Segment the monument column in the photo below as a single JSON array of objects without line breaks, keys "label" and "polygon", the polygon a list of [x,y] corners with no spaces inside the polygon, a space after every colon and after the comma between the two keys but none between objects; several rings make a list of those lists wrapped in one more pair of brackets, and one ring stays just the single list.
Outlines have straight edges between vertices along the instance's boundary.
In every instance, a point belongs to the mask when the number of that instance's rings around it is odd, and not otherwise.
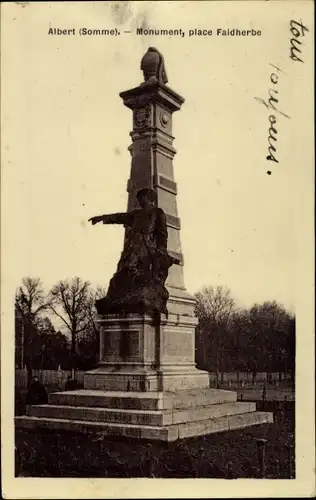
[{"label": "monument column", "polygon": [[[134,211],[137,206],[137,192],[145,187],[156,191],[158,207],[162,209],[165,215],[168,234],[167,251],[180,262],[170,267],[166,285],[169,293],[169,298],[167,306],[168,315],[161,313],[157,315],[143,314],[140,309],[132,314],[124,314],[124,308],[116,314],[103,314],[99,321],[101,329],[100,359],[99,368],[85,375],[85,388],[130,391],[164,391],[208,387],[209,381],[207,372],[195,369],[195,329],[198,321],[194,314],[195,300],[185,290],[183,271],[183,259],[180,238],[180,220],[177,209],[177,186],[174,178],[173,165],[173,158],[176,152],[173,146],[172,125],[173,112],[180,110],[184,101],[182,97],[166,85],[167,79],[162,55],[155,48],[149,48],[141,63],[144,74],[145,81],[135,88],[120,93],[123,102],[133,113],[132,144],[129,148],[132,159],[130,177],[127,184],[128,196],[128,212]],[[132,241],[128,232],[134,230],[133,226],[127,226],[125,236],[127,242]]]},{"label": "monument column", "polygon": [[[178,313],[194,314],[194,301],[185,289],[183,270],[184,260],[181,247],[180,234],[181,225],[177,207],[177,185],[174,178],[173,159],[176,151],[173,145],[172,125],[173,113],[179,111],[185,99],[166,85],[167,77],[159,79],[151,76],[137,87],[120,93],[125,106],[133,111],[133,129],[131,133],[132,143],[129,149],[132,159],[130,178],[127,183],[128,199],[128,211],[132,210],[137,207],[136,196],[137,191],[142,188],[150,188],[155,190],[157,194],[158,206],[163,209],[166,215],[168,230],[168,253],[180,261],[174,265],[170,268],[166,285],[170,295],[168,310]],[[150,49],[143,58],[141,66],[150,71],[151,59],[148,64],[145,58],[150,59]]]}]

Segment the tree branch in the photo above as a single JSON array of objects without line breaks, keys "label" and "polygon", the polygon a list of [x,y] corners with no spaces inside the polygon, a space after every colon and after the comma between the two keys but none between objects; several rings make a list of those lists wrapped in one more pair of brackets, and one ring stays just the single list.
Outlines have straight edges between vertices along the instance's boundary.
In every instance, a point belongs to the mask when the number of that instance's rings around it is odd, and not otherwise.
[{"label": "tree branch", "polygon": [[69,330],[70,332],[72,331],[71,327],[64,318],[63,316],[58,313],[54,307],[50,304],[49,307],[57,317],[58,317],[62,320]]}]

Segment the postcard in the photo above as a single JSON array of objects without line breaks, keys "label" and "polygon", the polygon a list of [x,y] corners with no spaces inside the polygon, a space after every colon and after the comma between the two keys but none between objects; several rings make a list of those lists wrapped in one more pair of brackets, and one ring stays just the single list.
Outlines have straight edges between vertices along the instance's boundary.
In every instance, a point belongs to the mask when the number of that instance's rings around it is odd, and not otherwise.
[{"label": "postcard", "polygon": [[314,96],[314,3],[310,0],[288,0],[175,1],[3,2],[1,8],[1,213],[2,495],[7,499],[110,498],[203,498],[310,497],[315,493],[314,365]]}]

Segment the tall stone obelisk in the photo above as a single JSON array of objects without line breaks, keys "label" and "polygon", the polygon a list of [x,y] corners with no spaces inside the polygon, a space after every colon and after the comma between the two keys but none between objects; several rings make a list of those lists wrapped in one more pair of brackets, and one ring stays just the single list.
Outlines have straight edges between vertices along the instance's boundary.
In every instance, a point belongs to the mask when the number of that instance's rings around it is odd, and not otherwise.
[{"label": "tall stone obelisk", "polygon": [[170,312],[192,314],[194,310],[194,301],[186,291],[184,283],[183,268],[184,261],[181,248],[180,233],[181,226],[177,206],[177,185],[174,178],[173,159],[176,152],[173,146],[172,123],[173,113],[179,111],[185,99],[166,85],[167,79],[164,67],[160,79],[155,75],[156,65],[164,63],[160,53],[155,49],[150,48],[143,58],[141,64],[146,80],[137,87],[120,93],[125,105],[133,111],[133,129],[131,133],[132,143],[129,149],[132,159],[131,171],[127,186],[128,194],[128,210],[132,210],[137,206],[136,194],[139,189],[147,187],[155,190],[157,194],[158,206],[163,209],[166,215],[168,230],[168,253],[179,260],[179,264],[174,265],[170,268],[167,285],[170,295],[168,307]]},{"label": "tall stone obelisk", "polygon": [[177,187],[174,177],[172,161],[176,151],[173,147],[172,124],[173,113],[179,110],[185,100],[165,84],[167,80],[162,56],[155,48],[149,48],[141,63],[145,79],[139,86],[121,93],[124,104],[133,111],[133,119],[132,144],[129,149],[132,157],[131,173],[128,182],[128,212],[137,207],[136,194],[141,188],[150,188],[156,190],[158,205],[165,212],[168,234],[168,253],[178,259],[179,263],[172,266],[169,271],[167,286],[169,292],[168,315],[160,314],[158,324],[157,318],[147,314],[131,314],[105,315],[100,318],[101,331],[100,360],[99,368],[85,375],[85,387],[111,390],[158,391],[208,387],[209,382],[208,373],[197,369],[195,365],[195,328],[198,323],[194,313],[195,299],[185,291],[183,272],[183,259],[180,240],[180,221],[177,209]]}]

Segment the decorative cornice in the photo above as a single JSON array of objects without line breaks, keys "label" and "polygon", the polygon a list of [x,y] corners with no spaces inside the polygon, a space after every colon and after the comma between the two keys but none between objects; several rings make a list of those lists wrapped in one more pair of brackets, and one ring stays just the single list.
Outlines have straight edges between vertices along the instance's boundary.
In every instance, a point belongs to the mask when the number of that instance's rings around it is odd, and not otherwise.
[{"label": "decorative cornice", "polygon": [[147,127],[141,130],[139,129],[134,129],[134,131],[129,133],[132,139],[133,144],[129,146],[129,150],[132,156],[134,146],[137,142],[144,139],[148,139],[149,144],[153,152],[157,152],[173,160],[174,155],[177,153],[176,149],[172,146],[172,142],[163,139],[168,138],[174,139],[170,136],[166,136],[168,135],[158,137],[158,135],[153,135],[150,128]]},{"label": "decorative cornice", "polygon": [[170,112],[174,112],[179,110],[184,102],[184,98],[178,94],[169,87],[161,82],[157,81],[148,81],[139,86],[126,91],[121,92],[119,95],[123,99],[124,105],[131,109],[134,109],[149,103],[160,103]]}]

